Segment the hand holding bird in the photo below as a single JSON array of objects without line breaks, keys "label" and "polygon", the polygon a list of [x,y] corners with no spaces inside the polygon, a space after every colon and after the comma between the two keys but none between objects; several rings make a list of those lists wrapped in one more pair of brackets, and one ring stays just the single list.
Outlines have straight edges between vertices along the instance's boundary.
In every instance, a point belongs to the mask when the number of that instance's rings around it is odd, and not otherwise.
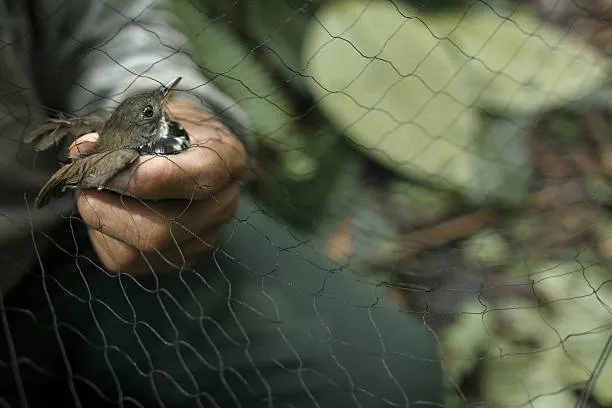
[{"label": "hand holding bird", "polygon": [[[166,105],[167,112],[188,136],[189,148],[173,152],[181,154],[157,155],[154,148],[147,153],[137,149],[137,155],[128,154],[130,161],[104,182],[104,189],[97,189],[95,183],[83,186],[82,180],[72,184],[79,189],[76,204],[81,218],[90,227],[89,234],[93,246],[104,265],[109,271],[127,271],[135,273],[144,271],[175,268],[190,262],[197,254],[211,250],[216,241],[220,226],[229,221],[236,211],[239,193],[239,180],[246,167],[246,152],[241,142],[199,104],[191,100],[176,98]],[[100,148],[104,132],[85,134],[71,144],[69,154],[77,163],[105,152]],[[126,148],[120,146],[115,152]]]},{"label": "hand holding bird", "polygon": [[140,154],[177,154],[190,146],[188,136],[183,127],[169,116],[166,105],[171,93],[180,81],[180,76],[169,83],[154,90],[133,95],[125,99],[115,110],[100,109],[82,117],[63,117],[51,119],[34,129],[26,138],[26,143],[36,142],[36,150],[42,151],[90,131],[98,132],[100,136],[95,148],[83,158],[76,159],[60,168],[41,189],[35,201],[35,207],[40,208],[48,204],[51,199],[65,193],[67,189],[82,188],[95,188],[102,189],[107,181],[134,161]]}]

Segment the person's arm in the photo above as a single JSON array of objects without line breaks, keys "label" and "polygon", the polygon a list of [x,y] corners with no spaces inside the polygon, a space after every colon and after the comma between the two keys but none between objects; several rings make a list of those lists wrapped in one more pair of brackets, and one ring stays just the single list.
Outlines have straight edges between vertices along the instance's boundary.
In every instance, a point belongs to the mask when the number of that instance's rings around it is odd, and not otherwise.
[{"label": "person's arm", "polygon": [[[248,140],[246,117],[231,100],[214,88],[201,74],[185,51],[185,38],[168,23],[172,20],[165,1],[128,0],[30,0],[33,29],[33,63],[37,90],[43,103],[51,107],[72,113],[84,113],[105,105],[113,106],[131,93],[159,85],[181,75],[180,88],[199,98],[205,107],[190,100],[172,99],[167,106],[189,134],[193,145],[182,153],[168,156],[142,156],[130,167],[112,179],[107,187],[123,193],[119,195],[107,190],[85,189],[77,193],[76,207],[82,220],[88,225],[91,242],[104,266],[111,271],[143,272],[181,266],[196,259],[198,254],[214,247],[221,226],[233,216],[237,208],[241,179],[247,165],[247,151],[254,147]],[[81,137],[95,144],[98,135],[93,134]],[[70,155],[83,153],[79,147]],[[210,113],[214,113],[219,121],[212,120]],[[234,135],[241,137],[242,143]]]},{"label": "person's arm", "polygon": [[168,1],[149,0],[32,0],[30,11],[33,21],[33,65],[37,89],[45,105],[72,113],[85,113],[101,106],[114,106],[129,94],[165,83],[178,76],[182,77],[179,88],[195,96],[245,143],[248,152],[252,152],[254,148],[253,140],[248,135],[248,120],[243,111],[229,98],[217,89],[205,78],[189,56],[189,43],[177,28],[181,24],[168,9]]}]

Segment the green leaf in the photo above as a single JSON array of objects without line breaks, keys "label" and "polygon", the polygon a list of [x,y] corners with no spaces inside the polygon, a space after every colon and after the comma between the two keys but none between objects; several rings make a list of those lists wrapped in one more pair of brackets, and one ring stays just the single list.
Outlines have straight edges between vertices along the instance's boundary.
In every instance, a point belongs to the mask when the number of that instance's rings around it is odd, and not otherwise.
[{"label": "green leaf", "polygon": [[469,106],[471,98],[469,85],[455,79],[456,68],[446,54],[440,40],[435,39],[424,22],[416,18],[404,17],[392,3],[378,2],[365,4],[357,2],[331,4],[321,9],[306,35],[303,58],[311,76],[310,84],[313,95],[330,119],[360,148],[383,164],[404,175],[414,176],[445,187],[462,187],[471,181],[474,141],[480,127],[478,113]]},{"label": "green leaf", "polygon": [[445,15],[421,15],[409,8],[388,2],[350,2],[332,3],[320,9],[305,38],[303,58],[310,78],[309,84],[316,101],[333,123],[352,140],[359,149],[398,174],[423,181],[437,187],[457,191],[473,202],[500,201],[512,205],[520,204],[527,190],[531,174],[527,149],[523,139],[525,120],[513,125],[494,122],[492,126],[484,127],[481,112],[475,105],[479,83],[473,72],[450,57],[457,51],[442,34],[449,31]]},{"label": "green leaf", "polygon": [[458,64],[464,65],[471,73],[478,88],[478,105],[489,110],[503,114],[526,113],[560,106],[587,95],[602,85],[610,67],[609,59],[577,36],[542,21],[526,6],[516,7],[512,10],[495,7],[481,2],[477,2],[458,13],[437,15],[431,23],[438,35],[447,35],[452,41],[454,51],[450,53]]}]

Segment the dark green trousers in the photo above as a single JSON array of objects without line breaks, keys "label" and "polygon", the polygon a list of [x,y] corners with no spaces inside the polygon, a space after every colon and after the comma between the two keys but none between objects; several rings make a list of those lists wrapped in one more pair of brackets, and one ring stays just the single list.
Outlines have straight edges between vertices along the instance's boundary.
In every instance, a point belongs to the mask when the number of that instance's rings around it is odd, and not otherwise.
[{"label": "dark green trousers", "polygon": [[196,267],[171,274],[137,279],[128,275],[111,275],[102,270],[86,245],[83,227],[75,218],[70,232],[43,259],[41,271],[30,274],[20,286],[3,298],[0,367],[0,407],[46,406],[205,407],[333,407],[441,406],[442,399],[442,379],[434,340],[419,323],[388,300],[385,290],[333,264],[257,208],[246,196],[235,220],[226,227],[218,250],[204,257]]}]

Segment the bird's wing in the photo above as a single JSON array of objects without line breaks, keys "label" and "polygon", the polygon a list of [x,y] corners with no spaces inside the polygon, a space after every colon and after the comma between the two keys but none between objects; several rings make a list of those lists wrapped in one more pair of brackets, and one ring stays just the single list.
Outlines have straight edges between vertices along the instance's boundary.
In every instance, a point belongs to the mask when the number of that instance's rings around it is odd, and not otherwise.
[{"label": "bird's wing", "polygon": [[57,118],[51,118],[42,123],[28,133],[24,139],[25,143],[36,143],[35,151],[44,151],[63,142],[72,143],[77,137],[90,132],[100,132],[106,120],[110,117],[112,110],[104,108],[94,111],[84,116],[77,117],[61,116]]},{"label": "bird's wing", "polygon": [[48,204],[52,198],[61,196],[67,189],[84,188],[94,188],[101,189],[111,178],[134,162],[139,156],[138,151],[131,149],[122,149],[120,150],[97,153],[91,155],[77,160],[63,166],[50,178],[40,191],[35,201],[35,207],[41,208]]}]

